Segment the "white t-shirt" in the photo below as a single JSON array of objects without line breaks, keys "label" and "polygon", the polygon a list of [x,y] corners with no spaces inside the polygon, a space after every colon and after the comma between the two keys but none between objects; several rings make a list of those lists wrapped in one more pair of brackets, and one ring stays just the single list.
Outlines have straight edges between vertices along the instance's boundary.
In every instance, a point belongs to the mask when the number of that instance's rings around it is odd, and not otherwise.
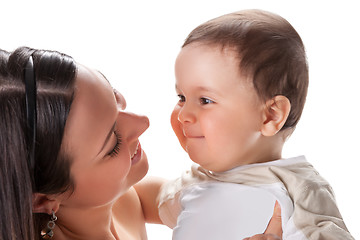
[{"label": "white t-shirt", "polygon": [[208,171],[198,166],[194,166],[180,178],[164,186],[161,193],[159,208],[159,213],[163,223],[173,228],[173,240],[199,240],[203,239],[210,240],[238,240],[264,232],[272,215],[276,199],[280,203],[282,218],[283,239],[289,240],[296,239],[354,239],[348,232],[339,212],[330,186],[312,167],[303,156],[295,158],[279,160],[265,163],[242,166],[226,172],[216,173]]}]

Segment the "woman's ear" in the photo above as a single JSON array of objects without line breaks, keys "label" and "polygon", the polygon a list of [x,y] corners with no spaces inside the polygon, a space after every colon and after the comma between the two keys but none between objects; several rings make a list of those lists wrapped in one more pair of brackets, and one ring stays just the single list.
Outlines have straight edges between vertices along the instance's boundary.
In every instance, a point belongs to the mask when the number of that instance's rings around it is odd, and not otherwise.
[{"label": "woman's ear", "polygon": [[33,199],[32,203],[33,207],[32,206],[33,212],[34,213],[43,213],[52,214],[52,211],[57,212],[59,208],[60,204],[60,202],[55,198],[51,197],[48,195],[40,193],[33,193],[33,195],[32,199]]},{"label": "woman's ear", "polygon": [[266,100],[263,118],[263,122],[261,130],[262,135],[265,136],[273,136],[278,132],[279,132],[284,125],[288,117],[291,108],[291,104],[288,98],[284,96],[280,95],[278,95],[267,101]]}]

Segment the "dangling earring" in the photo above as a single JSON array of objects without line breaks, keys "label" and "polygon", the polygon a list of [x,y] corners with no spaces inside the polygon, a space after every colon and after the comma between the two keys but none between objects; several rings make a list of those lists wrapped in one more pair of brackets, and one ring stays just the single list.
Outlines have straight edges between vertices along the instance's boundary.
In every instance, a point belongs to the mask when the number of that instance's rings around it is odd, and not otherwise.
[{"label": "dangling earring", "polygon": [[48,222],[46,227],[41,231],[41,238],[44,239],[51,239],[53,236],[54,235],[53,230],[55,226],[55,222],[57,219],[56,215],[55,217],[55,213],[56,212],[52,211],[52,215],[50,221]]}]

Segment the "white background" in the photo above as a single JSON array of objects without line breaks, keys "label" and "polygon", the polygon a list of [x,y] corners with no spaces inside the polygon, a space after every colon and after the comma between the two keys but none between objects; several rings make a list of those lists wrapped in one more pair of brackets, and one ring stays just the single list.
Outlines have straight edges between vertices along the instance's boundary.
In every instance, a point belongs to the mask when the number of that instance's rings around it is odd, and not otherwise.
[{"label": "white background", "polygon": [[[360,238],[360,230],[357,218],[360,214],[360,199],[359,143],[360,129],[359,125],[360,55],[359,42],[360,8],[355,1],[292,1],[220,0],[216,1],[204,0],[186,0],[78,1],[74,0],[58,1],[8,1],[0,0],[0,47],[10,51],[20,46],[57,50],[71,55],[79,62],[100,70],[127,99],[129,111],[145,114],[150,118],[151,126],[141,139],[143,147],[147,153],[150,164],[149,174],[169,178],[175,178],[191,164],[172,132],[169,120],[170,113],[177,100],[174,88],[174,60],[187,34],[200,23],[223,14],[247,8],[258,8],[278,13],[287,19],[301,35],[307,50],[310,72],[310,82],[308,98],[303,115],[297,129],[285,146],[284,157],[288,157],[305,154],[309,160],[332,185],[335,191],[339,207],[349,229],[355,238]],[[171,239],[171,231],[163,226],[148,225],[149,240],[160,240]]]}]

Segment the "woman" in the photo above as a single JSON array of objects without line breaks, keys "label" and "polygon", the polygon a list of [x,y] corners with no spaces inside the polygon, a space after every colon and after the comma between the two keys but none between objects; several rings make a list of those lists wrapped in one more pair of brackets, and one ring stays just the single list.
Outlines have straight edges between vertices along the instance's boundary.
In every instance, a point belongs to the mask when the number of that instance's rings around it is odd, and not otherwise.
[{"label": "woman", "polygon": [[[74,62],[71,57],[57,52],[31,49],[22,46],[11,53],[0,51],[0,152],[0,183],[1,197],[0,202],[1,222],[0,227],[1,239],[88,239],[146,239],[145,222],[161,223],[158,216],[156,202],[157,193],[163,181],[154,178],[138,183],[146,174],[148,169],[147,159],[138,138],[149,126],[149,118],[124,111],[126,102],[123,96],[112,88],[109,83],[101,73]],[[263,234],[250,239],[275,239],[273,235]],[[276,228],[267,233],[275,233],[279,231],[276,222],[279,219],[273,218]],[[272,223],[268,230],[273,228]]]}]

